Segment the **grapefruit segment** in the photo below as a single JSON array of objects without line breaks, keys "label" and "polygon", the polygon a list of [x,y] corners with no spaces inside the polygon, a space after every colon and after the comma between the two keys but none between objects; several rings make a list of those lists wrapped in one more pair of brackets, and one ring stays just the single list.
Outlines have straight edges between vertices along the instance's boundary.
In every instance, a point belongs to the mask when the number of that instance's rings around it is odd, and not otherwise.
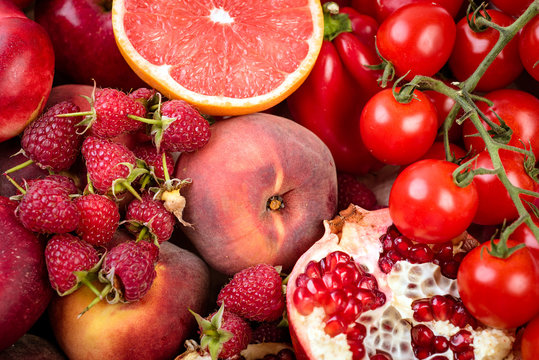
[{"label": "grapefruit segment", "polygon": [[310,72],[319,53],[323,38],[323,17],[320,2],[316,0],[226,0],[151,0],[114,0],[112,14],[115,37],[121,52],[135,72],[145,81],[169,98],[183,99],[198,107],[201,111],[213,115],[238,115],[264,110],[282,101],[300,85]]}]

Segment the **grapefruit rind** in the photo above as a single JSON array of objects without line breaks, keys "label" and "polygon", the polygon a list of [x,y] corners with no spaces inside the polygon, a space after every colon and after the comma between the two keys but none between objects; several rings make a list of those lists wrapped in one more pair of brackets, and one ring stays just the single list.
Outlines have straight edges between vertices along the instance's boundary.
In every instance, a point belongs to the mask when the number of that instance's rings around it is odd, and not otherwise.
[{"label": "grapefruit rind", "polygon": [[269,92],[261,95],[244,98],[237,98],[222,96],[210,96],[191,91],[180,84],[169,74],[170,66],[165,65],[157,66],[145,59],[135,48],[128,39],[123,22],[125,11],[125,0],[114,0],[112,11],[112,24],[117,45],[121,53],[129,65],[140,78],[169,99],[182,99],[195,106],[202,112],[210,115],[227,116],[242,115],[265,110],[281,102],[299,87],[309,74],[313,67],[320,51],[323,40],[323,12],[320,2],[316,0],[308,0],[309,7],[312,16],[313,34],[307,41],[309,49],[307,54],[295,71],[289,74],[281,84]]}]

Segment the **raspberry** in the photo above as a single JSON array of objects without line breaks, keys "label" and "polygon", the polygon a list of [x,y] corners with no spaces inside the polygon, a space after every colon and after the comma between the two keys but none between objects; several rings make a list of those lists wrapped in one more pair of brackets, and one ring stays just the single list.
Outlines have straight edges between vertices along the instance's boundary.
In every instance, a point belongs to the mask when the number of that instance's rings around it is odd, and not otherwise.
[{"label": "raspberry", "polygon": [[142,196],[142,200],[134,199],[129,203],[125,219],[127,222],[126,228],[132,233],[139,236],[139,234],[145,226],[149,233],[158,244],[168,240],[174,231],[175,219],[174,215],[165,209],[162,201],[152,199],[151,195],[147,193]]},{"label": "raspberry", "polygon": [[22,198],[16,210],[17,215],[23,226],[32,231],[42,233],[66,233],[75,230],[79,221],[79,213],[76,206],[71,200],[68,191],[54,180],[41,179],[33,182]]},{"label": "raspberry", "polygon": [[[70,177],[56,174],[52,174],[45,177],[44,179],[54,181],[60,187],[66,190],[68,194],[77,194],[79,191],[74,182]],[[26,187],[31,187],[33,183],[41,179],[31,179],[26,182]]]},{"label": "raspberry", "polygon": [[144,128],[145,125],[137,121],[131,119],[126,115],[132,115],[144,117],[146,113],[146,109],[142,103],[129,96],[123,92],[112,88],[105,88],[96,90],[95,99],[92,104],[95,112],[87,117],[85,121],[91,123],[91,130],[93,135],[107,138],[111,138],[127,132],[133,132]]},{"label": "raspberry", "polygon": [[118,244],[106,254],[99,274],[100,278],[105,279],[112,285],[113,302],[122,301],[127,302],[131,302],[139,300],[148,292],[156,276],[155,266],[156,260],[155,254],[147,245],[131,241]]},{"label": "raspberry", "polygon": [[51,107],[25,129],[21,140],[21,144],[27,156],[43,169],[49,169],[54,172],[58,172],[69,169],[76,159],[79,151],[82,140],[82,136],[78,134],[76,124],[81,121],[81,116],[65,117],[59,117],[56,115],[71,113],[79,111],[79,107],[73,103],[69,102],[61,102]]},{"label": "raspberry", "polygon": [[144,143],[137,146],[133,148],[133,152],[138,159],[145,161],[157,178],[161,179],[165,179],[165,175],[163,167],[162,155],[165,153],[167,169],[169,173],[173,171],[174,167],[174,159],[170,153],[163,150],[158,151],[152,143]]},{"label": "raspberry", "polygon": [[163,103],[161,107],[161,118],[163,123],[152,127],[152,134],[154,134],[156,146],[165,150],[173,152],[191,152],[200,149],[209,141],[211,133],[208,121],[202,117],[196,109],[183,100],[171,100]]},{"label": "raspberry", "polygon": [[251,343],[265,343],[269,342],[284,343],[288,343],[291,341],[290,339],[288,327],[282,326],[278,326],[279,322],[277,320],[272,322],[264,322],[260,323],[254,328]]},{"label": "raspberry", "polygon": [[45,259],[51,285],[60,295],[64,295],[78,288],[80,284],[80,280],[74,273],[74,271],[90,271],[99,261],[99,256],[97,250],[90,245],[74,235],[68,234],[59,234],[53,236],[46,245],[45,252]]},{"label": "raspberry", "polygon": [[373,192],[367,187],[356,179],[352,174],[341,172],[337,173],[338,187],[338,209],[339,211],[347,208],[350,204],[353,204],[359,206],[367,210],[374,210],[377,206],[377,200]]},{"label": "raspberry", "polygon": [[228,284],[225,285],[218,295],[217,303],[220,305],[224,303],[226,309],[247,319],[254,321],[273,321],[279,319],[282,315],[285,305],[282,289],[282,283],[280,275],[274,267],[266,264],[260,264],[245,269],[235,274]]},{"label": "raspberry", "polygon": [[80,219],[76,231],[79,236],[85,241],[95,246],[100,246],[105,245],[112,240],[113,236],[119,225],[120,217],[118,206],[115,202],[106,196],[95,194],[89,194],[76,198],[74,201],[80,214]]},{"label": "raspberry", "polygon": [[93,186],[101,193],[107,193],[112,187],[115,180],[127,178],[132,170],[123,163],[129,163],[134,168],[136,164],[136,159],[134,154],[125,146],[106,139],[102,139],[92,136],[88,136],[84,141],[82,147],[82,154],[85,160],[88,173]]}]

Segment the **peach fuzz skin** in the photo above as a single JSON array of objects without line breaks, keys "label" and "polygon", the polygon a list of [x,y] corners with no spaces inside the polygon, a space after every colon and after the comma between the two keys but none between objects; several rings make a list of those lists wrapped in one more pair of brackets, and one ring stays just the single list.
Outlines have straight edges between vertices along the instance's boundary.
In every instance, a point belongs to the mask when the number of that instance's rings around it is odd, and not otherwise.
[{"label": "peach fuzz skin", "polygon": [[[218,121],[211,127],[212,135],[207,145],[197,152],[181,154],[177,164],[174,176],[181,179],[190,178],[193,182],[182,191],[187,202],[183,218],[194,226],[183,229],[203,258],[214,268],[223,273],[232,274],[244,268],[260,263],[283,266],[285,270],[290,269],[299,257],[323,232],[322,220],[333,217],[336,208],[337,192],[335,164],[330,152],[320,139],[307,129],[288,119],[264,113],[257,113]],[[279,195],[285,207],[275,210],[268,209],[268,199]]]},{"label": "peach fuzz skin", "polygon": [[209,270],[202,260],[193,254],[170,243],[162,243],[160,253],[160,258],[156,268],[157,276],[149,292],[139,302],[110,304],[103,301],[97,304],[81,317],[77,318],[78,314],[93,300],[94,295],[88,288],[83,286],[73,294],[63,297],[55,297],[49,308],[49,315],[55,336],[60,346],[71,360],[110,359],[114,360],[127,359],[131,360],[142,359],[170,359],[183,351],[183,343],[196,327],[196,322],[187,309],[200,313],[205,311],[209,288]]}]

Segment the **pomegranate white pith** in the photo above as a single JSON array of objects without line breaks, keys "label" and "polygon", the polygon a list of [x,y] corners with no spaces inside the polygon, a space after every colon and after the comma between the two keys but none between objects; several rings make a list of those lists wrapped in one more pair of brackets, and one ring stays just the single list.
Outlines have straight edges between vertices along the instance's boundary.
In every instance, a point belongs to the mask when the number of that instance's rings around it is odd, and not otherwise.
[{"label": "pomegranate white pith", "polygon": [[[443,275],[440,266],[432,262],[412,263],[407,260],[396,260],[388,274],[380,270],[379,259],[383,251],[380,238],[392,223],[387,209],[370,212],[352,205],[333,220],[324,222],[325,234],[297,262],[289,278],[287,288],[287,306],[289,325],[298,359],[378,359],[409,360],[419,359],[438,360],[457,360],[468,359],[495,360],[510,359],[513,343],[515,339],[514,332],[489,328],[476,323],[460,302],[456,281]],[[343,316],[339,313],[326,313],[331,306],[315,305],[310,313],[304,297],[294,293],[301,287],[307,287],[307,275],[312,276],[313,263],[319,263],[323,269],[327,258],[334,257],[341,252],[350,255],[352,261],[375,277],[378,286],[373,289],[375,294],[379,291],[385,295],[385,302],[380,301],[374,309],[363,309],[355,320],[345,326],[345,330],[336,330],[329,325],[331,316]],[[364,336],[359,336],[360,341],[354,344],[350,337],[350,327],[361,328],[357,323],[364,326]],[[319,282],[311,280],[309,285],[312,290]],[[460,252],[464,246],[460,244],[455,247],[455,252]],[[464,236],[465,241],[474,240]],[[347,259],[342,254],[339,259]],[[354,292],[347,288],[348,294]]]}]

